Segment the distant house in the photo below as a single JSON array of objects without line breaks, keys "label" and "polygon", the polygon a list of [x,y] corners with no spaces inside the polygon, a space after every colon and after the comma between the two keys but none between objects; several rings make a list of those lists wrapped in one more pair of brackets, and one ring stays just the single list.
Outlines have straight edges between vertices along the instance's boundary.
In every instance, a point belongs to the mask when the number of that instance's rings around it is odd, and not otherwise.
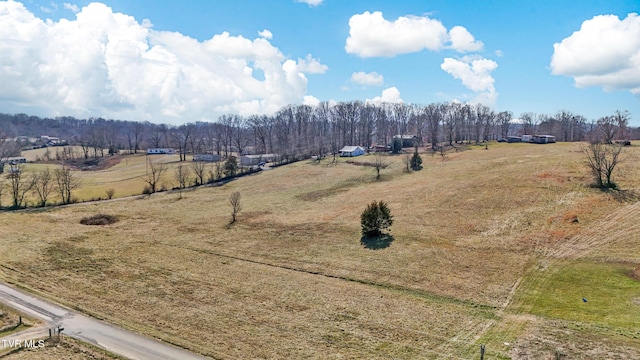
[{"label": "distant house", "polygon": [[541,144],[555,143],[556,141],[555,136],[549,135],[534,135],[532,138],[531,142]]},{"label": "distant house", "polygon": [[533,135],[522,135],[521,137],[521,141],[524,142],[532,142]]},{"label": "distant house", "polygon": [[[0,174],[4,173],[4,169],[5,165],[15,165],[19,164],[26,163],[26,158],[22,157],[7,157],[9,158],[4,158],[0,159]],[[8,175],[12,175],[18,172],[19,172],[19,168],[11,168],[10,170],[10,174]]]},{"label": "distant house", "polygon": [[176,150],[172,148],[149,148],[151,149],[147,149],[147,155],[160,154],[176,154]]},{"label": "distant house", "polygon": [[193,161],[212,162],[217,162],[221,160],[221,159],[220,155],[216,154],[197,154],[193,157]]},{"label": "distant house", "polygon": [[357,146],[344,146],[340,151],[340,156],[343,157],[351,157],[360,156],[365,154],[365,150],[363,147]]},{"label": "distant house", "polygon": [[414,147],[420,143],[420,138],[416,135],[394,135],[393,137],[394,141],[396,139],[401,139],[402,143],[402,148],[409,148]]},{"label": "distant house", "polygon": [[7,157],[9,158],[4,158],[0,159],[0,163],[5,164],[11,164],[13,165],[21,163],[25,163],[27,162],[25,157]]},{"label": "distant house", "polygon": [[512,143],[521,142],[522,140],[522,138],[517,136],[509,136],[506,138],[506,142],[508,143]]},{"label": "distant house", "polygon": [[254,155],[244,155],[240,157],[240,166],[250,166],[259,165],[260,163],[273,162],[277,160],[278,156],[275,154],[258,154]]},{"label": "distant house", "polygon": [[56,137],[44,135],[40,136],[39,143],[43,143],[43,147],[54,146],[62,146],[67,144],[67,140],[62,140],[57,137]]}]

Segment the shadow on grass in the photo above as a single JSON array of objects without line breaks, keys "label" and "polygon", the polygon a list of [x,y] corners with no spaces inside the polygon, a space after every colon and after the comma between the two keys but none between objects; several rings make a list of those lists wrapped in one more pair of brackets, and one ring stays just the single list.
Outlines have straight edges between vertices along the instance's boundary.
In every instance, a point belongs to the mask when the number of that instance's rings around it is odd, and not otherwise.
[{"label": "shadow on grass", "polygon": [[363,235],[360,240],[361,244],[367,249],[374,250],[378,250],[388,248],[394,240],[393,236],[389,234],[383,234],[376,236],[369,236]]},{"label": "shadow on grass", "polygon": [[615,190],[605,189],[607,190],[602,190],[611,194],[612,198],[621,203],[625,202],[627,203],[640,201],[640,193],[633,190]]}]

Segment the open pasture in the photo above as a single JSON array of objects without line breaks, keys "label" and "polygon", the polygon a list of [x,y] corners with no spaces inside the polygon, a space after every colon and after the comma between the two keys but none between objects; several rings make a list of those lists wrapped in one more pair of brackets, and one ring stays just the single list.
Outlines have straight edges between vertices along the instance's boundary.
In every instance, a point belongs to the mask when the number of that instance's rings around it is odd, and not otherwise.
[{"label": "open pasture", "polygon": [[[637,279],[640,262],[640,232],[637,224],[640,169],[630,160],[622,166],[617,182],[624,191],[607,194],[587,186],[590,181],[578,144],[559,143],[550,145],[494,144],[441,156],[422,155],[424,170],[405,174],[401,156],[389,157],[390,164],[378,182],[371,167],[305,161],[237,179],[221,187],[201,187],[178,194],[169,192],[118,201],[1,214],[0,221],[0,276],[67,305],[112,322],[216,358],[438,358],[465,359],[478,357],[480,344],[487,344],[487,358],[553,359],[559,352],[573,358],[636,358],[640,356],[640,283]],[[391,242],[378,251],[365,248],[360,241],[360,212],[374,199],[387,201],[394,216]],[[101,186],[117,188],[118,180],[140,172],[145,158],[139,155],[110,169],[114,173],[91,174]],[[100,213],[118,216],[118,222],[104,227],[80,225],[80,218]],[[230,215],[229,194],[240,191],[243,205],[236,224],[228,228]],[[627,154],[639,152],[632,146]]]}]

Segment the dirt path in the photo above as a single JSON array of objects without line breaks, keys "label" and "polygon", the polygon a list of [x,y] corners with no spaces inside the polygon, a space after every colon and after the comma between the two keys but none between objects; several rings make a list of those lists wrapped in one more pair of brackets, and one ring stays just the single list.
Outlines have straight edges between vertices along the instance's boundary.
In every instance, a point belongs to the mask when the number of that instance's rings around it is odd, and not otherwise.
[{"label": "dirt path", "polygon": [[27,340],[39,335],[48,336],[48,328],[55,328],[60,327],[64,328],[63,333],[71,337],[94,344],[116,354],[132,359],[148,360],[166,359],[200,360],[205,358],[182,349],[177,348],[153,339],[145,337],[100,321],[48,302],[4,284],[0,282],[0,301],[16,309],[46,322],[46,327],[30,329],[29,332],[11,334],[11,338],[17,340]]}]

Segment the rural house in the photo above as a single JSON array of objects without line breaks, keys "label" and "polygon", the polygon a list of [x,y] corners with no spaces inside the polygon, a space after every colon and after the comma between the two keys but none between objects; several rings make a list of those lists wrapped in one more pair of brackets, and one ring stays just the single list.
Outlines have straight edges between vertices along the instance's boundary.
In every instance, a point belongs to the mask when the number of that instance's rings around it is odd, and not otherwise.
[{"label": "rural house", "polygon": [[409,148],[414,147],[420,143],[420,138],[416,135],[394,135],[393,137],[394,141],[396,139],[401,139],[402,143],[402,148]]},{"label": "rural house", "polygon": [[344,146],[340,151],[340,156],[343,157],[351,157],[360,156],[365,154],[365,150],[363,147],[357,146]]},{"label": "rural house", "polygon": [[217,154],[197,154],[193,156],[193,161],[212,162],[216,162],[221,160],[221,156]]}]

